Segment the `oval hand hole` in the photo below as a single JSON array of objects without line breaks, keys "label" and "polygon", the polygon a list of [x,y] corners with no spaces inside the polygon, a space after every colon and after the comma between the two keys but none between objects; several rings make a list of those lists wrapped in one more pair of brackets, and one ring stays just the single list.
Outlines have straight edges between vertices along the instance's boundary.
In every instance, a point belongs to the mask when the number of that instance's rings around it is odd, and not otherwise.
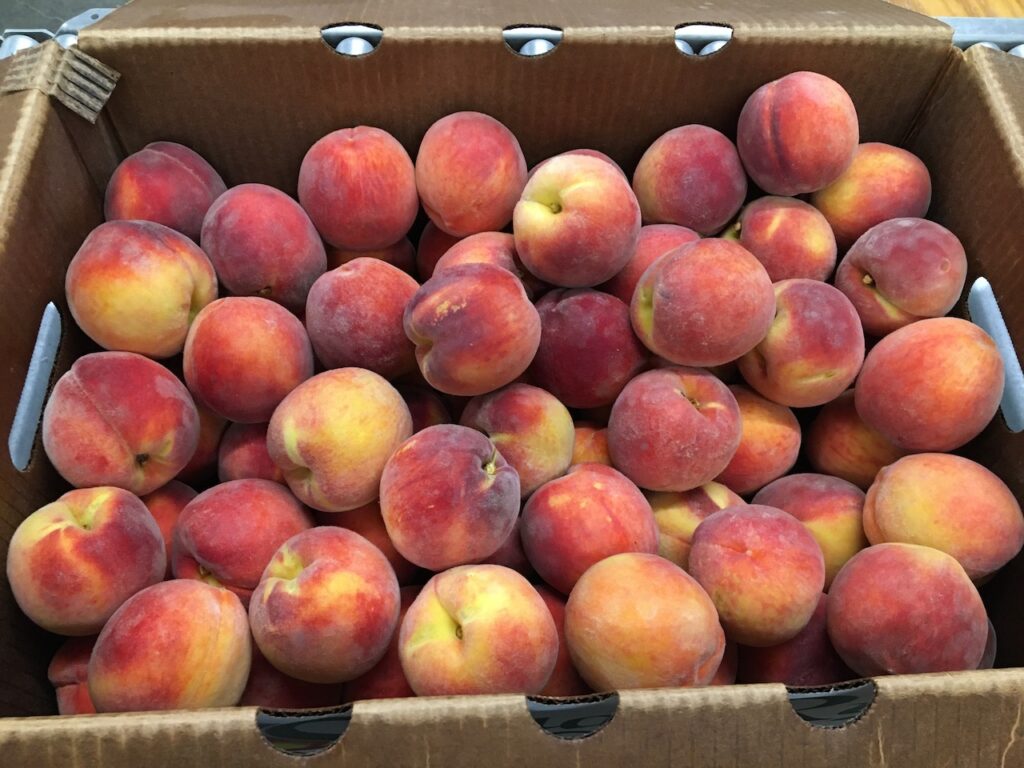
[{"label": "oval hand hole", "polygon": [[844,727],[856,721],[864,715],[873,703],[877,690],[873,681],[866,680],[849,684],[816,689],[796,688],[787,688],[790,703],[797,715],[814,727],[829,728],[839,728]]},{"label": "oval hand hole", "polygon": [[525,57],[532,57],[544,55],[554,50],[561,42],[563,35],[562,30],[555,27],[520,25],[513,25],[504,29],[502,33],[503,39],[506,45],[512,52]]},{"label": "oval hand hole", "polygon": [[294,713],[258,709],[256,715],[256,724],[265,740],[276,750],[292,756],[311,756],[327,750],[340,740],[349,725],[352,713],[351,705],[346,705],[340,709],[331,711]]},{"label": "oval hand hole", "polygon": [[541,696],[527,697],[527,707],[535,722],[548,734],[560,739],[573,740],[586,738],[596,733],[608,724],[614,717],[619,701],[618,693],[609,693],[571,699],[561,699]]},{"label": "oval hand hole", "polygon": [[724,48],[731,40],[733,36],[733,28],[724,25],[708,24],[684,24],[676,26],[674,35],[675,43],[678,50],[687,55],[696,55],[707,56]]},{"label": "oval hand hole", "polygon": [[352,57],[359,57],[371,53],[380,45],[383,35],[383,31],[381,27],[374,25],[350,22],[346,23],[329,25],[321,29],[321,35],[324,42],[339,54]]}]

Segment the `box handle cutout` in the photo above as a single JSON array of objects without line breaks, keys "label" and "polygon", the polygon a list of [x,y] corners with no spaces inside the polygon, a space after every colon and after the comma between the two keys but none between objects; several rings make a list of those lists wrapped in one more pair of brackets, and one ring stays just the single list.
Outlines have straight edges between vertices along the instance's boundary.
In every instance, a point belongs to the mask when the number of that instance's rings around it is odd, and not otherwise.
[{"label": "box handle cutout", "polygon": [[619,696],[615,692],[571,699],[561,699],[552,697],[530,696],[526,698],[527,707],[532,718],[546,733],[559,739],[576,740],[592,736],[612,721],[618,706]]},{"label": "box handle cutout", "polygon": [[968,294],[968,310],[971,320],[989,334],[994,340],[1003,360],[1005,377],[1005,385],[1001,406],[1002,414],[1007,426],[1011,432],[1018,433],[1024,430],[1024,372],[996,299],[991,284],[984,278],[978,278],[972,285]]},{"label": "box handle cutout", "polygon": [[733,29],[727,25],[715,24],[696,23],[679,25],[675,29],[674,36],[675,44],[678,50],[687,55],[707,56],[717,52],[726,47],[733,38]]},{"label": "box handle cutout", "polygon": [[55,304],[51,302],[45,307],[20,398],[15,413],[8,441],[9,456],[17,471],[25,471],[29,465],[42,412],[56,358],[62,331],[61,317]]},{"label": "box handle cutout", "polygon": [[502,33],[505,44],[512,52],[525,57],[533,57],[545,55],[554,50],[562,42],[563,34],[562,29],[555,27],[520,25],[514,25],[505,28]]},{"label": "box handle cutout", "polygon": [[325,43],[338,53],[345,56],[354,57],[360,57],[373,52],[381,43],[383,36],[383,29],[377,25],[350,22],[346,23],[329,25],[321,29],[321,36]]},{"label": "box handle cutout", "polygon": [[316,712],[293,712],[258,709],[256,715],[256,724],[262,736],[275,750],[291,756],[300,757],[316,755],[329,749],[341,739],[350,724],[352,713],[352,705],[344,705],[342,708],[330,711]]},{"label": "box handle cutout", "polygon": [[874,700],[877,690],[875,683],[869,679],[845,686],[836,686],[821,689],[787,688],[789,702],[798,716],[813,727],[828,728],[842,728],[858,720],[867,712]]}]

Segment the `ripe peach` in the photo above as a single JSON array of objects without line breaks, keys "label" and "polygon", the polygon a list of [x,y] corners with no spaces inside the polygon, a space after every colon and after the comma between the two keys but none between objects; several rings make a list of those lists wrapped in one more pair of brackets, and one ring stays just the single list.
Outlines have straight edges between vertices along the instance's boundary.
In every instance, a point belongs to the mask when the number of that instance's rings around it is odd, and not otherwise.
[{"label": "ripe peach", "polygon": [[760,87],[749,97],[740,114],[737,130],[737,147],[745,169],[760,188],[771,195],[793,195],[817,191],[834,182],[852,163],[859,140],[858,117],[852,100],[840,84],[822,74],[803,71],[792,73]]},{"label": "ripe peach", "polygon": [[172,550],[174,529],[181,512],[188,503],[198,495],[196,491],[187,485],[176,480],[172,480],[160,488],[140,498],[158,525],[164,544],[166,559],[165,577],[171,577]]},{"label": "ripe peach", "polygon": [[829,223],[821,213],[811,205],[794,198],[767,196],[754,201],[744,207],[736,223],[725,233],[725,237],[736,240],[762,263],[774,283],[785,279],[802,278],[826,281],[835,267],[837,254],[836,241]]},{"label": "ripe peach", "polygon": [[201,403],[195,403],[199,418],[199,435],[197,447],[188,462],[175,478],[190,485],[202,485],[216,482],[217,467],[220,441],[230,422]]},{"label": "ripe peach", "polygon": [[645,365],[648,353],[634,334],[630,323],[629,308],[615,297],[590,289],[556,289],[546,294],[536,304],[541,324],[540,345],[528,371],[534,382],[550,392],[567,406],[577,408],[591,408],[611,404],[625,386]]},{"label": "ripe peach", "polygon": [[836,574],[851,557],[868,545],[862,524],[865,497],[863,491],[845,480],[825,475],[802,473],[780,478],[762,488],[754,498],[753,503],[781,509],[802,522],[820,546],[825,562],[825,590],[829,588]]},{"label": "ripe peach", "polygon": [[886,220],[903,217],[924,217],[930,204],[932,188],[928,170],[918,157],[903,149],[886,144],[873,142],[859,145],[856,150],[851,165],[829,186],[815,193],[811,199],[814,206],[824,214],[834,232],[840,247],[847,248],[869,229]]},{"label": "ripe peach", "polygon": [[416,255],[416,263],[417,273],[421,282],[425,282],[431,278],[437,262],[445,253],[461,239],[449,234],[435,225],[433,221],[428,221],[421,234],[418,244]]},{"label": "ripe peach", "polygon": [[535,580],[535,572],[525,553],[521,537],[522,515],[517,518],[510,534],[495,552],[479,562],[483,564],[500,565],[511,569],[531,580]]},{"label": "ripe peach", "polygon": [[59,715],[94,714],[96,711],[89,694],[87,678],[88,663],[97,638],[92,636],[70,638],[64,641],[52,659],[47,671],[48,679],[55,689]]},{"label": "ripe peach", "polygon": [[270,559],[284,542],[314,525],[309,511],[279,484],[264,479],[242,479],[222,483],[200,494],[183,509],[175,527],[172,560],[174,577],[197,579],[216,586],[222,586],[238,595],[243,605],[247,605],[250,597]]},{"label": "ripe peach", "polygon": [[401,444],[386,463],[380,481],[380,506],[389,535],[396,548],[405,558],[418,565],[436,571],[482,559],[494,553],[510,534],[519,510],[520,486],[517,474],[486,436],[470,428],[456,425],[439,425],[422,430]]},{"label": "ripe peach", "polygon": [[626,179],[606,162],[588,156],[569,155],[551,158],[527,183],[515,208],[513,223],[516,249],[525,267],[543,281],[562,287],[593,287],[610,279],[626,265],[636,247],[641,222],[639,205]]},{"label": "ripe peach", "polygon": [[869,229],[852,246],[840,264],[836,276],[836,286],[852,301],[868,334],[882,336],[925,317],[943,316],[950,311],[959,299],[965,283],[967,268],[966,253],[957,237],[940,225],[923,219],[900,218],[888,220]]},{"label": "ripe peach", "polygon": [[745,505],[743,499],[726,486],[716,482],[710,482],[691,490],[682,492],[663,492],[649,493],[648,497],[658,528],[658,554],[687,571],[693,533],[701,522],[710,515],[728,507]]},{"label": "ripe peach", "polygon": [[263,656],[258,647],[253,644],[250,670],[246,685],[238,702],[238,706],[255,706],[273,710],[318,708],[335,706],[342,702],[342,684],[320,684],[307,682],[290,677],[279,671]]},{"label": "ripe peach", "polygon": [[421,569],[403,557],[394,546],[387,531],[378,502],[374,501],[357,508],[338,513],[319,513],[315,516],[320,525],[332,525],[353,531],[366,539],[383,553],[392,567],[400,586],[422,582]]},{"label": "ripe peach", "polygon": [[806,407],[824,404],[838,396],[853,383],[863,363],[865,347],[863,331],[855,309],[848,299],[832,286],[816,280],[796,279],[780,281],[774,285],[777,311],[769,330],[761,342],[739,360],[739,370],[746,382],[761,395],[779,404],[794,407]]},{"label": "ripe peach", "polygon": [[670,223],[690,228],[703,235],[712,235],[720,231],[738,212],[746,196],[747,178],[735,145],[721,132],[704,125],[692,124],[672,129],[654,141],[641,158],[634,174],[632,186],[640,205],[644,222],[650,223]]},{"label": "ripe peach", "polygon": [[140,494],[146,494],[165,484],[181,471],[195,451],[199,436],[199,417],[191,396],[179,380],[161,365],[140,355],[123,352],[100,352],[83,356],[57,381],[51,393],[42,417],[42,443],[47,456],[62,477],[76,487],[112,485]]},{"label": "ripe peach", "polygon": [[345,250],[329,246],[325,248],[327,260],[327,271],[332,270],[344,265],[357,258],[372,258],[381,260],[416,278],[416,250],[408,237],[404,237],[386,247],[367,251]]},{"label": "ripe peach", "polygon": [[220,483],[250,478],[267,480],[286,485],[283,471],[272,461],[267,448],[267,424],[231,424],[226,431],[219,447],[218,474]]},{"label": "ripe peach", "polygon": [[126,158],[117,166],[107,185],[104,204],[106,221],[121,220],[141,220],[157,222],[181,233],[194,241],[198,240],[204,216],[212,204],[227,189],[224,181],[208,162],[192,149],[178,143],[161,141],[151,143]]},{"label": "ripe peach", "polygon": [[[587,156],[599,159],[607,163],[625,177],[625,174],[621,167],[609,156],[601,151],[584,148],[565,151],[552,157],[558,157],[567,155],[572,156]],[[548,158],[538,163],[528,171],[528,179],[532,177],[535,172],[552,158]]]},{"label": "ripe peach", "polygon": [[234,706],[240,699],[250,671],[251,643],[244,610],[236,595],[226,590],[193,580],[171,580],[147,588],[132,597],[117,610],[100,632],[89,663],[88,674],[89,691],[98,712],[142,711]]},{"label": "ripe peach", "polygon": [[[399,631],[395,629],[384,655],[376,665],[364,674],[344,684],[343,698],[346,702],[384,698],[388,699],[412,697],[416,695],[410,686],[403,671],[399,654]],[[421,590],[421,586],[407,586],[400,589],[400,609],[398,625],[400,627],[411,605]]]},{"label": "ripe peach", "polygon": [[573,455],[571,465],[575,465],[587,463],[597,463],[611,466],[611,460],[608,449],[607,428],[601,428],[590,422],[577,422],[574,429]]},{"label": "ripe peach", "polygon": [[638,488],[617,470],[600,464],[584,464],[576,466],[565,476],[545,484],[527,501],[522,514],[521,538],[527,557],[540,576],[550,585],[564,594],[568,594],[581,576],[591,566],[609,556],[625,552],[656,553],[658,545],[658,531],[650,506]]},{"label": "ripe peach", "polygon": [[640,487],[654,491],[683,491],[698,487],[714,479],[728,464],[737,450],[741,437],[741,418],[736,399],[726,386],[709,373],[694,368],[675,367],[652,370],[641,374],[628,383],[613,405],[608,428],[608,443],[613,465]]},{"label": "ripe peach", "polygon": [[520,279],[528,297],[533,300],[550,287],[528,272],[522,264],[516,252],[513,235],[502,232],[481,232],[462,239],[450,247],[437,261],[432,274],[437,274],[442,270],[461,264],[485,263],[500,267],[510,272]]},{"label": "ripe peach", "polygon": [[386,247],[404,237],[414,222],[418,209],[413,163],[402,145],[387,132],[373,127],[359,126],[331,132],[314,143],[302,160],[298,180],[298,199],[321,236],[333,247],[355,250],[372,250]]},{"label": "ripe peach", "polygon": [[292,391],[275,410],[268,427],[267,443],[270,456],[283,471],[289,487],[300,500],[315,509],[331,512],[350,510],[371,502],[378,496],[380,480],[385,463],[397,447],[412,434],[412,422],[408,408],[397,391],[377,374],[359,368],[343,368],[318,374]]},{"label": "ripe peach", "polygon": [[536,588],[552,616],[558,636],[558,650],[554,671],[545,686],[538,695],[568,697],[585,695],[592,692],[580,676],[573,665],[565,635],[565,598],[549,588],[542,585]]},{"label": "ripe peach", "polygon": [[776,508],[759,505],[729,507],[706,518],[694,531],[688,564],[689,571],[712,598],[728,637],[740,644],[762,647],[778,644],[794,637],[811,619],[824,585],[825,569],[821,549],[809,531],[793,517]]},{"label": "ripe peach", "polygon": [[397,626],[399,613],[399,588],[393,571],[384,555],[368,541],[354,532],[333,526],[322,526],[305,531],[286,541],[275,554],[266,568],[249,604],[249,617],[253,637],[265,657],[281,672],[301,680],[324,684],[346,682],[366,673],[382,658]]},{"label": "ripe peach", "polygon": [[738,647],[734,642],[727,641],[725,645],[725,649],[722,660],[714,676],[709,684],[710,686],[725,685],[731,685],[737,683],[738,651]]},{"label": "ripe peach", "polygon": [[421,373],[432,387],[448,394],[463,395],[484,394],[512,382],[526,370],[537,351],[541,334],[541,324],[536,310],[527,297],[521,282],[508,271],[489,264],[464,264],[447,269],[422,285],[406,306],[404,320],[405,333],[416,346],[416,357]]},{"label": "ripe peach", "polygon": [[565,616],[565,633],[572,659],[581,676],[594,690],[601,691],[642,688],[702,686],[711,682],[723,658],[725,639],[714,604],[697,582],[685,572],[663,558],[651,554],[625,553],[606,558],[589,569],[580,579],[568,599]]},{"label": "ripe peach", "polygon": [[866,548],[853,557],[838,574],[829,593],[827,624],[829,637],[843,661],[859,675],[909,674],[977,669],[985,650],[988,626],[984,605],[974,585],[956,560],[944,552],[920,545],[887,543]]},{"label": "ripe peach", "polygon": [[651,224],[641,227],[636,246],[626,265],[608,281],[598,286],[598,290],[613,295],[629,306],[635,291],[636,286],[646,269],[662,256],[680,246],[695,242],[700,239],[700,235],[691,229],[671,224]]},{"label": "ripe peach", "polygon": [[738,494],[751,493],[787,473],[795,464],[801,446],[801,428],[791,409],[765,399],[743,386],[734,385],[729,388],[736,399],[740,411],[742,430],[739,446],[729,463],[716,479]]},{"label": "ripe peach", "polygon": [[418,432],[427,427],[453,422],[451,416],[444,402],[436,392],[427,387],[409,386],[402,385],[397,388],[411,413],[413,433]]},{"label": "ripe peach", "polygon": [[91,232],[68,265],[65,288],[68,306],[77,324],[94,341],[105,349],[135,352],[158,358],[166,358],[181,352],[191,323],[201,309],[217,298],[217,279],[213,266],[202,250],[184,236],[159,224],[142,221],[116,221],[102,224]]},{"label": "ripe peach", "polygon": [[526,182],[527,168],[521,148],[515,137],[502,123],[483,113],[462,111],[447,115],[433,123],[423,136],[416,159],[415,172],[416,184],[425,212],[437,227],[457,238],[480,232],[501,230],[510,222],[515,204]]},{"label": "ripe peach", "polygon": [[186,340],[184,352],[184,376],[190,391],[210,408],[231,421],[246,423],[266,422],[284,397],[313,374],[313,354],[309,339],[300,320],[280,305],[269,300],[255,297],[230,297],[215,301],[197,315]]},{"label": "ripe peach", "polygon": [[955,455],[936,453],[924,453],[904,457],[881,470],[868,492],[864,508],[864,530],[870,543],[899,542],[933,547],[956,558],[969,577],[976,581],[993,573],[1018,554],[1024,544],[1024,518],[1019,504],[1008,487],[993,473],[978,463]]},{"label": "ripe peach", "polygon": [[546,685],[555,667],[558,649],[558,634],[551,614],[535,588],[515,571],[496,565],[468,565],[450,569],[431,578],[409,608],[399,633],[399,652],[401,664],[411,688],[419,695],[489,694],[510,693],[536,694]]},{"label": "ripe peach", "polygon": [[720,239],[705,239],[681,247],[661,257],[644,273],[637,285],[630,308],[633,327],[642,342],[653,352],[677,364],[704,367],[727,363],[750,351],[762,340],[770,328],[776,309],[776,299],[766,270],[749,252],[736,243]]},{"label": "ripe peach", "polygon": [[995,415],[1002,397],[1004,382],[1003,362],[995,343],[985,331],[970,322],[955,318],[933,318],[919,321],[891,333],[874,346],[865,361],[855,391],[856,410],[867,425],[877,430],[898,447],[910,451],[951,451],[965,444],[979,434]]},{"label": "ripe peach", "polygon": [[358,258],[321,276],[311,287],[306,305],[305,325],[316,356],[326,368],[359,367],[374,371],[389,380],[415,369],[415,348],[404,333],[403,320],[405,308],[419,287],[414,279],[397,268],[378,259]]}]

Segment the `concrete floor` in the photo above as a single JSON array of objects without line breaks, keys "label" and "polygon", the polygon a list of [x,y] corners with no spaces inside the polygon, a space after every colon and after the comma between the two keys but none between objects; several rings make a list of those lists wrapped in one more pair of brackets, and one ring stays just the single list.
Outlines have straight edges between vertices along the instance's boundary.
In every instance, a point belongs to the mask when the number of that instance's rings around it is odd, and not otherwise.
[{"label": "concrete floor", "polygon": [[45,29],[55,33],[64,21],[92,8],[101,7],[113,7],[122,3],[112,0],[0,0],[0,33],[5,29]]}]

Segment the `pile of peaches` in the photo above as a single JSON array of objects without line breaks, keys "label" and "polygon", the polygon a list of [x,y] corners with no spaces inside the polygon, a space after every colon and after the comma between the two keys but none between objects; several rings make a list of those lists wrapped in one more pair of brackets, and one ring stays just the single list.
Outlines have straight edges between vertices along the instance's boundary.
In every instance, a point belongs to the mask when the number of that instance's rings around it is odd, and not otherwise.
[{"label": "pile of peaches", "polygon": [[[335,130],[312,145],[298,169],[297,198],[256,182],[230,187],[196,151],[170,141],[151,144],[123,161],[109,181],[103,222],[84,241],[66,271],[66,302],[77,324],[102,350],[80,357],[52,388],[41,425],[45,456],[74,489],[26,517],[11,539],[6,572],[18,605],[37,625],[68,638],[49,667],[62,713],[231,706],[315,707],[368,698],[508,692],[565,696],[619,689],[777,681],[820,686],[862,676],[975,669],[993,665],[996,638],[976,588],[1022,549],[1024,518],[1011,490],[987,468],[952,453],[983,431],[996,414],[1004,383],[1003,363],[990,336],[968,321],[947,317],[964,289],[967,257],[957,236],[926,218],[932,186],[924,163],[903,148],[860,141],[856,108],[841,85],[817,73],[797,72],[758,88],[741,108],[735,142],[697,123],[672,129],[649,145],[630,180],[611,158],[589,148],[567,152],[528,168],[511,130],[481,112],[450,113],[425,131],[414,162],[394,136],[374,126]],[[428,219],[416,249],[407,238],[422,208]]]}]

